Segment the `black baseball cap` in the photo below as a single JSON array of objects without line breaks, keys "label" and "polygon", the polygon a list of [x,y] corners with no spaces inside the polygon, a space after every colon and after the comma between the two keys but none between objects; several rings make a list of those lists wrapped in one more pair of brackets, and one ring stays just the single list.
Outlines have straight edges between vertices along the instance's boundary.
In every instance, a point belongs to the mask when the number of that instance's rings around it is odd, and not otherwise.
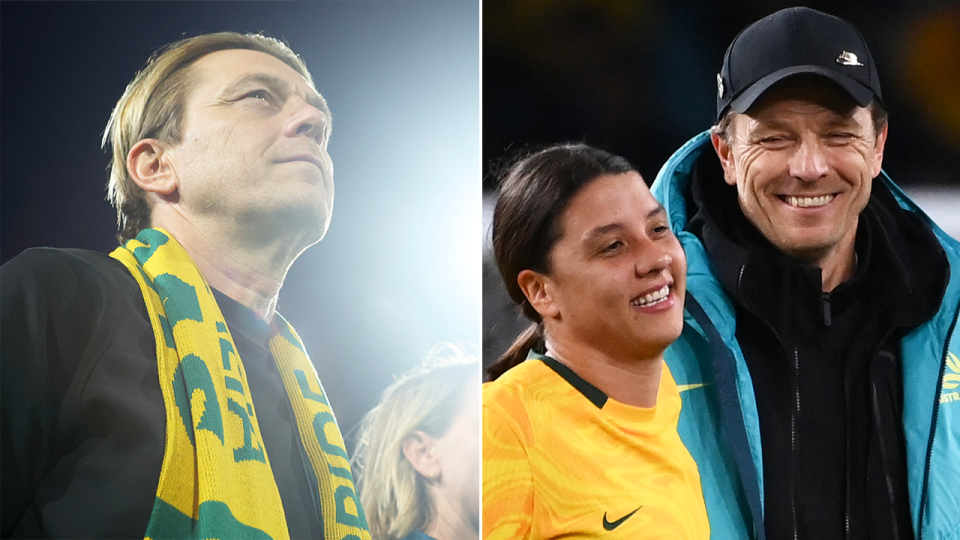
[{"label": "black baseball cap", "polygon": [[828,78],[847,91],[860,106],[866,107],[875,96],[882,104],[880,84],[875,65],[864,38],[855,27],[843,19],[806,7],[793,7],[778,11],[748,26],[736,36],[726,51],[721,70],[717,77],[717,120],[721,118],[728,106],[740,113],[746,112],[759,96],[773,85],[787,77],[799,74],[814,74]]}]

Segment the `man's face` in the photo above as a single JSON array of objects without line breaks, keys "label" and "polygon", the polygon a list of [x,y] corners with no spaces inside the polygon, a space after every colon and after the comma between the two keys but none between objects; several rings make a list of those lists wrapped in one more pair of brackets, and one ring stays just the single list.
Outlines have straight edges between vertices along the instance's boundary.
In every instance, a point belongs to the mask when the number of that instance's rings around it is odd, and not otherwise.
[{"label": "man's face", "polygon": [[729,143],[714,135],[714,145],[721,160],[726,182],[737,187],[741,210],[762,234],[784,253],[807,262],[820,262],[833,255],[852,253],[859,215],[869,200],[873,178],[880,173],[886,129],[877,137],[869,109],[860,107],[839,87],[821,77],[789,79],[771,88],[744,114],[736,114],[730,129]]},{"label": "man's face", "polygon": [[177,196],[182,210],[211,223],[241,231],[246,240],[269,239],[294,229],[307,246],[321,239],[329,224],[334,196],[333,167],[327,151],[329,113],[323,100],[299,73],[275,57],[261,52],[240,49],[218,51],[200,58],[190,67],[192,82],[185,103],[182,141],[166,150],[178,180]]}]

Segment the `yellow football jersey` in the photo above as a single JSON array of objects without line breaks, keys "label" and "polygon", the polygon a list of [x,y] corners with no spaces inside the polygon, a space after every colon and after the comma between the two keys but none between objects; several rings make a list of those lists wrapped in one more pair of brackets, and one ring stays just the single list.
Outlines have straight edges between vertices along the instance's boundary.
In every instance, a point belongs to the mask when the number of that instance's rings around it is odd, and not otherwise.
[{"label": "yellow football jersey", "polygon": [[615,402],[554,359],[533,354],[529,359],[483,387],[483,539],[552,538],[708,539],[709,527],[697,467],[676,432],[681,403],[678,388],[664,364],[656,407],[638,408]]}]

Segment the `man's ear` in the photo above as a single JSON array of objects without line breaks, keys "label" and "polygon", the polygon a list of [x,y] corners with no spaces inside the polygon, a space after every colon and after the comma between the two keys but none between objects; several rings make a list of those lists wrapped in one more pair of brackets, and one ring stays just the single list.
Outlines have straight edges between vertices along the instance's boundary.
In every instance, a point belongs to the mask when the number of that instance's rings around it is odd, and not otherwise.
[{"label": "man's ear", "polygon": [[417,472],[428,481],[435,481],[439,479],[441,472],[439,457],[436,450],[436,440],[422,431],[416,430],[406,436],[401,443],[401,448],[404,456]]},{"label": "man's ear", "polygon": [[886,123],[877,137],[874,150],[875,158],[872,169],[872,177],[875,178],[879,175],[882,168],[882,162],[883,160],[885,143],[887,139],[889,123]]},{"label": "man's ear", "polygon": [[553,283],[548,276],[532,270],[526,269],[519,273],[517,278],[518,284],[531,306],[538,312],[543,319],[554,318],[561,314],[555,295]]},{"label": "man's ear", "polygon": [[127,156],[127,169],[134,182],[145,191],[156,193],[160,195],[169,195],[177,190],[178,186],[176,176],[165,152],[165,146],[156,139],[142,139],[133,146]]},{"label": "man's ear", "polygon": [[711,133],[711,141],[721,163],[724,173],[724,179],[726,183],[732,186],[736,186],[735,165],[733,159],[731,147],[722,137],[715,133]]}]

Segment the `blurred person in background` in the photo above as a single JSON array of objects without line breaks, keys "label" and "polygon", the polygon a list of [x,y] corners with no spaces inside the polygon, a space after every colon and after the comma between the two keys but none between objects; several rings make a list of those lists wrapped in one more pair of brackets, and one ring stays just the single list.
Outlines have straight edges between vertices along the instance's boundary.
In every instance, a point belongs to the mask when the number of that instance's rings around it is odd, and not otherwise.
[{"label": "blurred person in background", "polygon": [[358,489],[374,540],[474,540],[478,538],[480,505],[479,464],[479,387],[481,366],[477,358],[465,354],[456,346],[443,344],[434,348],[424,361],[385,389],[377,405],[363,418],[353,464],[358,472]]},{"label": "blurred person in background", "polygon": [[519,159],[504,175],[493,216],[492,239],[497,264],[509,294],[533,324],[488,371],[491,381],[483,387],[483,536],[487,539],[595,537],[705,539],[710,536],[697,467],[676,431],[681,402],[678,388],[663,361],[664,350],[682,333],[686,267],[685,255],[669,226],[667,214],[631,165],[622,158],[583,144],[552,146]]},{"label": "blurred person in background", "polygon": [[784,8],[748,26],[730,43],[716,78],[716,125],[688,142],[666,162],[651,190],[664,205],[688,257],[687,324],[679,340],[665,353],[665,362],[686,390],[678,430],[701,471],[711,529],[721,538],[956,538],[960,527],[960,409],[957,320],[960,309],[960,246],[915,205],[881,168],[889,130],[876,65],[860,32],[845,20],[808,8]]}]

